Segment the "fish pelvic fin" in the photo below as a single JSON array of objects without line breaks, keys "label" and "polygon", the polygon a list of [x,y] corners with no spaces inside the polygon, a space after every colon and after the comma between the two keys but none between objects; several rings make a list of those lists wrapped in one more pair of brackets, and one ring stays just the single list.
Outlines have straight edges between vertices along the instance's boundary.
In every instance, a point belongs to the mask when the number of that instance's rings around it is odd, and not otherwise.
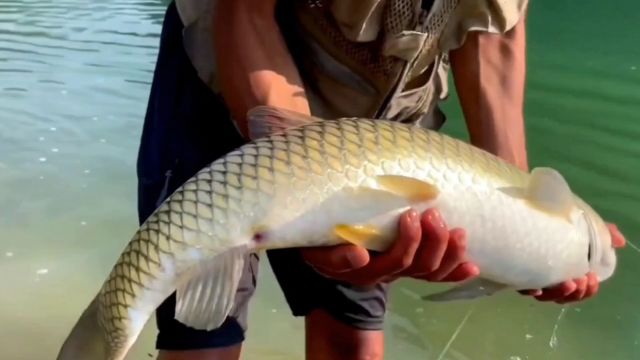
[{"label": "fish pelvic fin", "polygon": [[[333,212],[339,209],[352,216],[352,221],[339,222],[333,226],[333,234],[340,239],[352,244],[376,251],[385,251],[391,243],[397,230],[397,218],[405,211],[411,209],[411,202],[407,198],[387,189],[376,189],[364,186],[344,189],[336,199],[330,205],[321,211]],[[353,218],[361,218],[356,220]]]},{"label": "fish pelvic fin", "polygon": [[338,237],[352,244],[372,250],[379,251],[383,251],[387,248],[387,243],[380,229],[370,225],[360,225],[340,224],[334,227],[334,234]]},{"label": "fish pelvic fin", "polygon": [[420,202],[434,200],[439,194],[439,190],[436,185],[414,178],[397,175],[379,175],[376,179],[378,183],[382,188],[406,199],[411,202]]},{"label": "fish pelvic fin", "polygon": [[184,274],[180,276],[180,283],[176,290],[176,298],[175,319],[187,326],[200,330],[211,330],[220,326],[231,312],[235,303],[236,294],[246,263],[248,251],[244,245],[227,251],[216,256],[212,259],[205,260],[194,266]]},{"label": "fish pelvic fin", "polygon": [[56,358],[58,360],[102,360],[121,359],[112,356],[108,342],[104,335],[103,330],[98,321],[98,301],[95,297],[81,315],[63,344]]},{"label": "fish pelvic fin", "polygon": [[571,223],[573,210],[575,206],[574,196],[572,191],[564,177],[557,171],[551,168],[538,167],[532,170],[529,182],[526,188],[508,187],[498,189],[507,195],[524,200],[532,207],[549,214],[563,218]]},{"label": "fish pelvic fin", "polygon": [[490,296],[499,291],[509,287],[506,285],[482,278],[478,278],[463,283],[463,284],[456,286],[444,291],[428,295],[422,297],[423,300],[435,302],[441,302],[459,300],[469,300],[485,296]]},{"label": "fish pelvic fin", "polygon": [[319,118],[294,111],[272,106],[257,106],[248,111],[247,116],[249,135],[250,139],[254,140],[263,137],[281,132],[288,129],[297,127],[322,120]]}]

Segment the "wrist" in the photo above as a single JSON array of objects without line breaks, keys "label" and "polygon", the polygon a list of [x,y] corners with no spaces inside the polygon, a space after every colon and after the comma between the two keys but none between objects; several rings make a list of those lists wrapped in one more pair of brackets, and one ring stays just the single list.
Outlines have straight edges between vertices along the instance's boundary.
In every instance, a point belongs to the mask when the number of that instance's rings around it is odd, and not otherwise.
[{"label": "wrist", "polygon": [[517,129],[513,127],[507,127],[499,132],[486,132],[481,136],[472,136],[471,141],[472,144],[499,157],[505,161],[514,165],[524,171],[529,171],[529,167],[525,136],[523,129]]}]

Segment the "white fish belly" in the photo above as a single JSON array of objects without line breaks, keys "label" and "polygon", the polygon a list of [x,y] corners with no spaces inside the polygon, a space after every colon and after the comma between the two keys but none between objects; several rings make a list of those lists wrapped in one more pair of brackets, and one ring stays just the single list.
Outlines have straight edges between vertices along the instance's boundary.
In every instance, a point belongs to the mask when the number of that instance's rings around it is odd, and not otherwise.
[{"label": "white fish belly", "polygon": [[540,288],[585,275],[588,270],[588,239],[577,232],[572,224],[559,217],[553,216],[532,208],[524,201],[510,197],[497,190],[487,189],[479,189],[475,192],[471,186],[464,191],[444,190],[436,204],[450,228],[459,227],[467,231],[468,257],[480,267],[482,277],[521,289]]}]

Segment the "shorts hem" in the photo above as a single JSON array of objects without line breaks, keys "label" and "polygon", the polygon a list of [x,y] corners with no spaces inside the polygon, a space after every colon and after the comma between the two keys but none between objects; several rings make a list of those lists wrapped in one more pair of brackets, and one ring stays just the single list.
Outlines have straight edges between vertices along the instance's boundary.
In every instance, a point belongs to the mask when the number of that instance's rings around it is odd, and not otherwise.
[{"label": "shorts hem", "polygon": [[188,330],[182,329],[174,329],[174,331],[163,330],[158,333],[155,346],[156,350],[169,351],[178,351],[199,350],[214,349],[234,346],[243,343],[245,339],[245,334],[243,329],[235,319],[230,318],[220,328],[210,331],[197,330],[190,328]]},{"label": "shorts hem", "polygon": [[323,310],[333,318],[343,324],[354,328],[358,330],[369,331],[382,331],[384,328],[384,318],[364,318],[360,316],[347,314],[339,310],[333,311],[331,309],[318,307],[313,309],[296,310],[292,310],[292,315],[295,317],[305,317],[315,310]]}]

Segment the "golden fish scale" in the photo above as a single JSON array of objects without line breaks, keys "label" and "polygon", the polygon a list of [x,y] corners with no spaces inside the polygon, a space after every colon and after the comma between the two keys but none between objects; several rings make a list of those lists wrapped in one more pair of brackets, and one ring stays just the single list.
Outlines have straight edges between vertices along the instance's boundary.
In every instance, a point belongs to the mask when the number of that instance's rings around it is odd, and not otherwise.
[{"label": "golden fish scale", "polygon": [[401,174],[417,176],[425,180],[441,180],[437,183],[461,181],[466,185],[485,183],[518,184],[525,180],[527,175],[515,167],[487,153],[461,141],[439,133],[408,125],[384,121],[356,119],[342,119],[338,121],[324,121],[287,131],[286,134],[271,137],[258,141],[255,146],[259,148],[269,148],[278,147],[282,149],[282,157],[287,173],[296,175],[291,179],[287,177],[274,191],[284,191],[283,196],[290,193],[285,185],[292,186],[297,181],[307,192],[314,191],[327,195],[327,191],[337,190],[346,185],[359,185],[379,174]]},{"label": "golden fish scale", "polygon": [[289,214],[305,210],[305,206],[347,185],[352,186],[361,184],[378,174],[410,174],[442,184],[451,181],[475,183],[485,181],[514,184],[524,181],[526,174],[488,154],[467,144],[436,132],[393,122],[357,119],[343,119],[336,121],[321,121],[250,143],[226,155],[200,171],[175,192],[147,219],[127,246],[103,287],[100,298],[101,322],[114,348],[123,345],[127,338],[128,319],[127,310],[144,291],[153,291],[149,286],[161,272],[163,257],[180,260],[181,254],[191,247],[211,247],[224,248],[240,230],[279,213],[277,206],[286,206]]}]

